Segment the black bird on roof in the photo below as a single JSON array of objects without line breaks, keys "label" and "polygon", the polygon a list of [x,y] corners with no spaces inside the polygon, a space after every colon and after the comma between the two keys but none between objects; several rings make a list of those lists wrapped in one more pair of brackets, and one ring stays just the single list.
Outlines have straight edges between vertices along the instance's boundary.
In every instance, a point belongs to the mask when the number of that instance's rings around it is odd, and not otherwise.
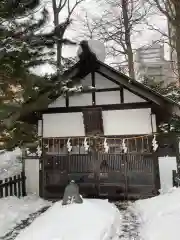
[{"label": "black bird on roof", "polygon": [[80,46],[82,50],[78,57],[79,57],[80,62],[79,66],[79,70],[76,76],[76,77],[81,79],[83,77],[89,72],[95,72],[95,71],[97,68],[98,67],[96,54],[93,52],[91,50],[88,44],[88,41],[86,40],[84,40],[80,42]]}]

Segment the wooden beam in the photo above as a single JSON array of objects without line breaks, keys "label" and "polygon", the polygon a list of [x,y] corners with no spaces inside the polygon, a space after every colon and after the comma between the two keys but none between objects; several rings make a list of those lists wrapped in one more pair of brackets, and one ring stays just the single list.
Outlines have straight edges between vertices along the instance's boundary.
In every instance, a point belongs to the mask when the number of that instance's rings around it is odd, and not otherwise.
[{"label": "wooden beam", "polygon": [[90,89],[82,90],[82,93],[86,93],[97,92],[105,92],[116,91],[120,91],[120,88],[118,87],[114,87],[116,88],[109,88],[95,89],[97,88]]},{"label": "wooden beam", "polygon": [[66,103],[66,107],[69,107],[69,95],[70,94],[66,93],[65,101]]},{"label": "wooden beam", "polygon": [[122,86],[120,88],[120,102],[123,103],[124,103],[124,90]]},{"label": "wooden beam", "polygon": [[[134,91],[125,86],[122,86],[123,85],[117,82],[118,81],[113,81],[114,82],[117,84],[119,84],[120,87],[124,87],[122,88],[125,89],[134,94],[138,96],[146,101],[148,101],[150,100],[146,97],[145,97]],[[112,81],[112,79],[112,77],[108,76],[105,74],[101,72],[98,73],[103,76],[104,77],[105,77],[111,81]]]},{"label": "wooden beam", "polygon": [[[95,105],[96,105],[96,98],[95,91],[92,91],[92,104]],[[91,75],[92,81],[92,85],[95,89],[95,72],[92,72]]]},{"label": "wooden beam", "polygon": [[117,82],[115,83],[118,83],[122,85],[126,88],[131,91],[135,94],[141,96],[139,97],[145,98],[150,101],[150,100],[154,102],[158,105],[165,107],[165,104],[161,96],[156,95],[152,93],[152,92],[147,89],[146,90],[141,87],[143,86],[137,86],[138,84],[139,83],[135,84],[133,79],[131,82],[129,78],[129,80],[122,76],[122,77],[117,73],[109,68],[105,67],[106,66],[101,65],[99,71],[98,69],[98,73],[102,75],[107,78],[111,79],[112,80]]},{"label": "wooden beam", "polygon": [[[98,107],[105,111],[108,110],[121,110],[134,109],[138,109],[151,108],[152,104],[150,103],[145,102],[142,102],[138,103],[130,103],[118,104],[100,105],[96,105],[97,109]],[[67,107],[69,108],[64,107],[52,108],[46,109],[41,111],[42,114],[61,113],[76,112],[80,112],[85,108],[90,108],[88,109],[94,108],[93,104],[92,106],[83,106]]]}]

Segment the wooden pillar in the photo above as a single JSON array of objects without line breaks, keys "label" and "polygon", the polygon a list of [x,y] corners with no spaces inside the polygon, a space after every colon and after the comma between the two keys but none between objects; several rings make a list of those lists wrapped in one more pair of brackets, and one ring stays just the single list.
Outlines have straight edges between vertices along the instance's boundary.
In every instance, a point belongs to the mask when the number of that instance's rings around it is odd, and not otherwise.
[{"label": "wooden pillar", "polygon": [[180,135],[179,134],[175,134],[174,138],[174,142],[176,151],[175,155],[176,154],[177,169],[177,173],[179,177],[180,175]]},{"label": "wooden pillar", "polygon": [[153,163],[154,169],[154,182],[156,193],[157,194],[158,194],[158,190],[161,188],[160,179],[160,172],[159,165],[158,152],[153,152],[155,153],[152,153],[153,160],[154,164]]}]

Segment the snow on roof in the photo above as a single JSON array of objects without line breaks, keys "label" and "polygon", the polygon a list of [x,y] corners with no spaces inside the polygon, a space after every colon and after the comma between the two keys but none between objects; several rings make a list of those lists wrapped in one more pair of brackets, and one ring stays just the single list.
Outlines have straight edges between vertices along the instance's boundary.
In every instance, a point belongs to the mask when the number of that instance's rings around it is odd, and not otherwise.
[{"label": "snow on roof", "polygon": [[16,238],[16,240],[41,240],[39,239],[48,240],[107,240],[111,239],[114,240],[118,238],[120,231],[120,225],[121,221],[119,211],[114,205],[105,200],[96,199],[92,200],[88,199],[84,199],[84,202],[81,204],[74,204],[66,205],[62,206],[61,202],[57,202],[49,209],[39,217],[34,220],[32,224],[19,234]]},{"label": "snow on roof", "polygon": [[180,213],[180,188],[171,188],[167,193],[162,193],[158,196],[144,200],[140,200],[135,203],[135,207],[139,214],[141,218],[141,224],[140,231],[142,239],[151,240],[162,240],[179,239]]}]

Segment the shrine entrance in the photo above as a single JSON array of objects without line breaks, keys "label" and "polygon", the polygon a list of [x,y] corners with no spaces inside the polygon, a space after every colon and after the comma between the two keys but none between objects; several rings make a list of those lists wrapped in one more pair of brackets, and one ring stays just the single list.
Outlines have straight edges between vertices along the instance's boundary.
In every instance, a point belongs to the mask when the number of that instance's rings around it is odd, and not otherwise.
[{"label": "shrine entrance", "polygon": [[[124,197],[122,198],[135,197],[135,198],[153,196],[156,192],[156,158],[155,158],[151,148],[150,141],[152,142],[152,138],[147,137],[135,138],[130,140],[126,139],[127,152],[124,151],[123,142],[123,138],[111,138],[98,137],[94,138],[59,139],[44,139],[44,148],[41,163],[41,179],[42,197],[48,199],[62,197],[65,187],[70,180],[74,180],[79,186],[81,194],[87,196]],[[71,151],[68,152],[67,145],[68,140],[71,145]],[[108,146],[108,151],[104,152],[105,140]],[[83,144],[86,139],[86,147]],[[140,147],[144,149],[144,151],[140,151]],[[88,144],[89,148],[85,150]]]}]

